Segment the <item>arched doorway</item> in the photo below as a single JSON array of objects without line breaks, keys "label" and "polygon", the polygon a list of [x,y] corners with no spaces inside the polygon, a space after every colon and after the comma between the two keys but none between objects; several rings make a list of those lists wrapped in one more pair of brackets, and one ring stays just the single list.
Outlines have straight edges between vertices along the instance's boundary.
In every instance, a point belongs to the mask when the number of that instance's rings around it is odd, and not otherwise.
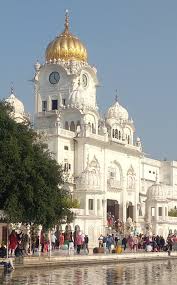
[{"label": "arched doorway", "polygon": [[112,200],[108,199],[107,202],[107,213],[113,216],[114,216],[115,220],[119,219],[119,204],[117,200]]},{"label": "arched doorway", "polygon": [[132,203],[133,202],[128,202],[127,207],[127,213],[126,211],[127,216],[126,219],[130,218],[129,217],[133,220],[134,211],[134,207]]}]

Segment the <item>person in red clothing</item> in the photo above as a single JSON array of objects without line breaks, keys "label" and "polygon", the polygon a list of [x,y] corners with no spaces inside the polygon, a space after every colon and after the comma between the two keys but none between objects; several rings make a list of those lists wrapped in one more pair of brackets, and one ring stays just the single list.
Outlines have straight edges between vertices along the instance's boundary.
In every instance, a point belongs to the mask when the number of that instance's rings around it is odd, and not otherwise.
[{"label": "person in red clothing", "polygon": [[82,236],[80,232],[76,235],[76,242],[77,250],[77,254],[80,254],[80,250],[83,243]]},{"label": "person in red clothing", "polygon": [[59,241],[59,247],[61,248],[64,244],[64,234],[62,234],[64,233],[60,234]]},{"label": "person in red clothing", "polygon": [[17,241],[17,236],[15,232],[15,230],[12,230],[11,234],[9,236],[9,254],[14,255],[15,250],[17,246],[18,240]]}]

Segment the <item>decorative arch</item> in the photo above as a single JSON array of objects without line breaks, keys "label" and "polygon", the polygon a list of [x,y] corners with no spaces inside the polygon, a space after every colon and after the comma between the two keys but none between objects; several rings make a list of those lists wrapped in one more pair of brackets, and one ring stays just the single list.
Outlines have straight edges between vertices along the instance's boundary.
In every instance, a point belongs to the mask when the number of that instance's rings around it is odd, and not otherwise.
[{"label": "decorative arch", "polygon": [[120,187],[122,184],[123,177],[122,168],[119,162],[115,160],[111,162],[109,167],[108,168],[108,178],[112,180],[117,180],[115,181],[119,182]]},{"label": "decorative arch", "polygon": [[87,158],[87,159],[89,166],[89,167],[97,169],[100,169],[100,165],[98,161],[98,160],[95,155],[94,155],[92,160],[89,162],[89,154]]},{"label": "decorative arch", "polygon": [[131,145],[133,134],[132,129],[130,127],[126,126],[124,130],[124,135],[125,139],[129,145],[130,143]]},{"label": "decorative arch", "polygon": [[136,174],[132,165],[131,165],[127,172],[127,188],[130,189],[134,189],[135,187],[135,182]]}]

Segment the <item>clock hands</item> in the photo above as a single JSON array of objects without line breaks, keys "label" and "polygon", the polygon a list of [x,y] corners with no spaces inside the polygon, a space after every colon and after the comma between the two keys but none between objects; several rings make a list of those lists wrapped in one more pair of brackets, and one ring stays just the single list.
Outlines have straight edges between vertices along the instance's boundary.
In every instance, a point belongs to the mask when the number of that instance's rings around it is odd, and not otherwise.
[{"label": "clock hands", "polygon": [[51,84],[55,84],[59,82],[60,76],[58,72],[55,71],[51,73],[49,77],[49,80]]},{"label": "clock hands", "polygon": [[57,78],[55,77],[56,75],[56,73],[54,73],[54,78],[55,82],[57,82]]}]

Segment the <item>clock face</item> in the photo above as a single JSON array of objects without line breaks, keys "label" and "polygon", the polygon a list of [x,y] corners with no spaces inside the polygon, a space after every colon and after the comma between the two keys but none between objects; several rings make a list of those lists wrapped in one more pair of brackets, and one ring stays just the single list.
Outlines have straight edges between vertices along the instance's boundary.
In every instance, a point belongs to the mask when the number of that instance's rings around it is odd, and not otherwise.
[{"label": "clock face", "polygon": [[57,84],[59,82],[60,78],[60,76],[58,72],[55,71],[53,72],[49,75],[49,82],[52,84]]},{"label": "clock face", "polygon": [[88,78],[86,74],[82,74],[82,85],[85,89],[87,87],[88,83]]}]

